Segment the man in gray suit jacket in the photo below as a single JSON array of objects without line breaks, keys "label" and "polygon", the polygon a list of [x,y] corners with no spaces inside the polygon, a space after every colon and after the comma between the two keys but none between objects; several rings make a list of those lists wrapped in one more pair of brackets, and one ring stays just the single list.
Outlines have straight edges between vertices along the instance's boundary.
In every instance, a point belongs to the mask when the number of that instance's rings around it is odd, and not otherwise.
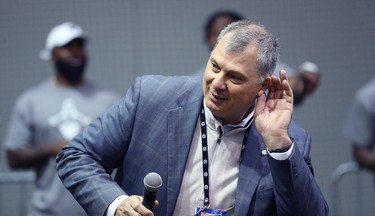
[{"label": "man in gray suit jacket", "polygon": [[[262,25],[243,20],[231,24],[222,31],[208,61],[204,77],[178,77],[146,76],[137,78],[134,84],[120,101],[90,125],[59,153],[57,159],[58,173],[63,182],[89,215],[198,215],[215,211],[223,214],[240,216],[249,215],[328,215],[328,207],[314,177],[310,158],[311,136],[291,120],[293,109],[293,94],[284,70],[280,71],[280,77],[271,76],[279,54],[279,46],[276,39]],[[163,180],[163,184],[159,189],[153,213],[142,204],[144,190],[143,179],[150,172],[158,172]],[[110,173],[117,168],[116,179],[112,180]]]}]

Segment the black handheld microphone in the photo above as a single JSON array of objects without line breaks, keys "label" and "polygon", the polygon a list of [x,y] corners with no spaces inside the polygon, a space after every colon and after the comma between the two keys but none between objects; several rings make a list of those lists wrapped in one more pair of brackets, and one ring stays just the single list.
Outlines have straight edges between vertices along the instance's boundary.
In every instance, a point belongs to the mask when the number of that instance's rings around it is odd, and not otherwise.
[{"label": "black handheld microphone", "polygon": [[144,179],[144,185],[145,189],[144,193],[143,200],[142,204],[148,209],[152,211],[153,211],[153,209],[156,197],[156,194],[158,190],[162,185],[162,180],[159,174],[155,173],[156,172],[152,172],[148,174],[147,174]]}]

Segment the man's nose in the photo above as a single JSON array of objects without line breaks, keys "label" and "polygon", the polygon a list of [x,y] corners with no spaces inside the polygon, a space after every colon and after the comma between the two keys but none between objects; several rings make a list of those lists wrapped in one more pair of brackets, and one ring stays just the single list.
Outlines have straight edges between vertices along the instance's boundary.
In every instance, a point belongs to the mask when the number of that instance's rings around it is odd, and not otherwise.
[{"label": "man's nose", "polygon": [[212,82],[212,86],[213,88],[222,90],[226,89],[226,83],[224,73],[220,72],[220,73],[215,74],[215,76]]},{"label": "man's nose", "polygon": [[85,51],[82,47],[76,46],[71,46],[69,49],[69,50],[72,55],[72,56],[79,57],[84,57],[85,55]]}]

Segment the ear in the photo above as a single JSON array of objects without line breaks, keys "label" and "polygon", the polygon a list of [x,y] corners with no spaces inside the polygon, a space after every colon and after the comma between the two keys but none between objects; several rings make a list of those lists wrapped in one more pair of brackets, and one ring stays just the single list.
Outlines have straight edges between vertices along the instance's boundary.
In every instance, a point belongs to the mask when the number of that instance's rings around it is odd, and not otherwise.
[{"label": "ear", "polygon": [[258,96],[261,96],[262,94],[266,94],[266,93],[270,87],[271,85],[271,77],[269,76],[267,76],[264,80],[263,82],[258,84],[259,91],[258,92]]}]

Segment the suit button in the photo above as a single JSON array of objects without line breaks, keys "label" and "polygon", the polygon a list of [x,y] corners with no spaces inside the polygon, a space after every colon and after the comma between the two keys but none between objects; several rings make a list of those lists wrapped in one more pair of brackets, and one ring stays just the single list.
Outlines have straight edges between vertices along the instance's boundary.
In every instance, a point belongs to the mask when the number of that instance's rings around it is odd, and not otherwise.
[{"label": "suit button", "polygon": [[262,150],[262,152],[261,152],[263,156],[267,155],[267,151],[266,150]]}]

